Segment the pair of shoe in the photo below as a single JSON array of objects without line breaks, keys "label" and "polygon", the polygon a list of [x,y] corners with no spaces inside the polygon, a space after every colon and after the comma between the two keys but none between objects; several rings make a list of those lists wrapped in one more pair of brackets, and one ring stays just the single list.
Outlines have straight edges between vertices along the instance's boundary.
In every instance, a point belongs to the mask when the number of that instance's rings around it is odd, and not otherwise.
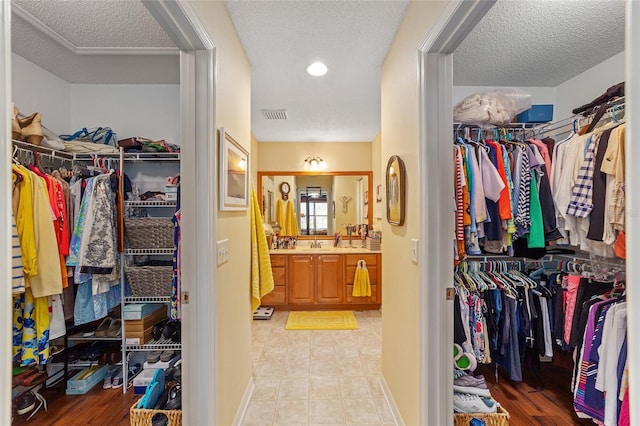
[{"label": "pair of shoe", "polygon": [[12,377],[12,385],[33,386],[39,384],[45,381],[48,377],[46,371],[41,370],[34,366],[28,368],[24,371]]},{"label": "pair of shoe", "polygon": [[14,106],[14,111],[12,121],[12,138],[16,140],[21,140],[39,146],[43,138],[43,132],[41,124],[41,114],[37,112],[23,118],[19,117],[19,113],[18,108]]},{"label": "pair of shoe", "polygon": [[95,331],[95,337],[118,337],[122,335],[122,323],[120,318],[105,317],[98,327]]},{"label": "pair of shoe", "polygon": [[156,341],[160,340],[160,338],[169,339],[174,342],[180,342],[181,338],[181,324],[179,320],[170,319],[166,319],[157,323],[153,326],[152,333],[152,339]]},{"label": "pair of shoe", "polygon": [[47,411],[47,404],[45,398],[37,392],[33,391],[29,391],[20,395],[14,399],[14,407],[18,415],[24,415],[28,413],[31,413],[27,419],[28,422],[43,406],[45,411]]},{"label": "pair of shoe", "polygon": [[486,398],[491,398],[491,395],[483,376],[474,376],[461,372],[461,374],[454,378],[453,386],[454,392],[472,394]]},{"label": "pair of shoe", "polygon": [[153,351],[147,354],[146,361],[150,364],[157,363],[158,361],[167,362],[172,360],[177,353],[173,350],[159,350],[157,351]]},{"label": "pair of shoe", "polygon": [[108,370],[104,380],[103,389],[115,388],[119,388],[123,386],[123,371],[121,366],[114,366]]},{"label": "pair of shoe", "polygon": [[470,371],[474,371],[477,366],[477,361],[474,355],[468,352],[464,352],[461,346],[454,343],[454,364],[455,368],[462,370]]},{"label": "pair of shoe", "polygon": [[496,413],[498,405],[495,400],[488,398],[483,398],[475,394],[454,392],[453,402],[454,404],[454,412],[461,413]]}]

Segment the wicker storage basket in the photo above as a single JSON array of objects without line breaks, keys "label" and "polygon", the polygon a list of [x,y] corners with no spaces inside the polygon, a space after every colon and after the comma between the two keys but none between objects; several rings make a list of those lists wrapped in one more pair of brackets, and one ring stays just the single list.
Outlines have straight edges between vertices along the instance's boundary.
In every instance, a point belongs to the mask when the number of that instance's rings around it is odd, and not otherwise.
[{"label": "wicker storage basket", "polygon": [[508,426],[510,415],[505,409],[499,406],[496,413],[457,413],[454,414],[454,426],[469,426],[472,419],[476,418],[484,421],[486,426]]},{"label": "wicker storage basket", "polygon": [[161,249],[174,247],[174,226],[170,217],[145,217],[141,218],[125,218],[125,227],[130,249]]},{"label": "wicker storage basket", "polygon": [[173,266],[132,266],[130,267],[125,267],[125,273],[131,289],[131,295],[134,297],[170,296],[172,291]]},{"label": "wicker storage basket", "polygon": [[182,426],[182,410],[166,410],[144,409],[140,409],[136,408],[138,401],[130,408],[130,425],[135,426],[152,426],[152,419],[155,414],[161,413],[167,416],[168,420],[168,426]]}]

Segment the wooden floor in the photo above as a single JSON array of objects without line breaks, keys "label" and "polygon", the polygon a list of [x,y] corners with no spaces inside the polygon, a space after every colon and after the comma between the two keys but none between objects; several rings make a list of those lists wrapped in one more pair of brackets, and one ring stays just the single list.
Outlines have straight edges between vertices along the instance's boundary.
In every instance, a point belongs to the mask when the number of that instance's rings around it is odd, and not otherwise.
[{"label": "wooden floor", "polygon": [[121,389],[104,389],[99,383],[85,395],[65,395],[63,388],[59,385],[50,389],[40,391],[47,401],[48,411],[41,409],[30,421],[26,421],[28,414],[24,416],[15,415],[13,425],[37,425],[58,426],[81,425],[108,425],[112,426],[129,425],[129,409],[142,395],[134,395],[132,388],[124,396]]},{"label": "wooden floor", "polygon": [[[578,419],[572,408],[572,395],[570,391],[571,370],[548,364],[543,364],[541,372],[542,382],[531,372],[523,369],[524,382],[518,383],[510,382],[501,371],[497,384],[495,377],[495,370],[493,366],[479,366],[475,373],[484,375],[493,396],[509,413],[511,417],[510,424],[516,426],[541,425],[547,426],[558,425],[593,425],[591,421]],[[47,400],[48,412],[41,410],[29,421],[25,421],[27,416],[15,416],[13,425],[46,425],[57,426],[80,425],[129,425],[129,409],[141,395],[134,395],[132,390],[123,395],[121,389],[103,389],[98,385],[85,395],[66,395],[60,386],[40,391]]]},{"label": "wooden floor", "polygon": [[554,425],[593,425],[593,421],[577,418],[573,409],[573,396],[570,389],[571,377],[571,370],[546,363],[543,363],[538,378],[530,371],[523,370],[523,382],[518,383],[510,382],[502,372],[499,375],[499,379],[496,384],[495,371],[494,366],[480,366],[475,372],[484,375],[494,399],[499,402],[510,415],[510,425],[518,426],[539,425],[549,426]]}]

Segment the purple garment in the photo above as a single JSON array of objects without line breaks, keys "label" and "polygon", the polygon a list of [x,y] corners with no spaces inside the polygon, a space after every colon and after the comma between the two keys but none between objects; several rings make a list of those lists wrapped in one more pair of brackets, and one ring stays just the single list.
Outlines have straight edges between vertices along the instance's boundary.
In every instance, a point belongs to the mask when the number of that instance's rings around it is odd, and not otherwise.
[{"label": "purple garment", "polygon": [[[598,361],[594,361],[591,355],[597,352],[602,340],[602,330],[608,309],[613,305],[614,300],[610,299],[594,304],[589,311],[589,317],[584,337],[580,373],[574,394],[574,408],[577,413],[583,413],[596,420],[604,421],[604,416],[605,400],[604,393],[595,388],[596,374],[598,367]],[[596,323],[596,315],[600,310],[600,313]]]}]

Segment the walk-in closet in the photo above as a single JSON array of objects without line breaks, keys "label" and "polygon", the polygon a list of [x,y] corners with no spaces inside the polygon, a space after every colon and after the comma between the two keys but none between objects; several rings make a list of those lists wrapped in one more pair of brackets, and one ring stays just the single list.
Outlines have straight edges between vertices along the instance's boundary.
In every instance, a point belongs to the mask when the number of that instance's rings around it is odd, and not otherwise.
[{"label": "walk-in closet", "polygon": [[[507,66],[499,57],[479,59],[471,53],[481,43],[491,43],[481,35],[508,16],[534,26],[554,25],[553,12],[577,28],[582,28],[575,14],[604,17],[624,21],[623,2],[588,2],[580,13],[569,4],[542,5],[498,1],[454,54],[453,158],[455,199],[454,312],[454,424],[463,425],[478,417],[490,424],[629,424],[627,340],[625,210],[625,129],[624,38],[621,30],[604,37],[592,34],[588,25],[580,30],[582,40],[570,42],[558,32],[555,38],[579,52],[576,56],[562,54],[562,60],[576,68],[574,72],[547,69],[546,64],[558,59],[556,51],[534,37],[523,36],[536,54],[508,51],[497,36],[494,47],[515,60]],[[586,40],[598,40],[610,50],[585,47]],[[540,63],[532,73],[529,62],[519,60],[526,56]],[[479,75],[487,70],[487,61],[499,76]],[[505,25],[502,29],[516,38],[516,29]],[[584,61],[589,51],[594,57],[592,64]]]},{"label": "walk-in closet", "polygon": [[[117,424],[147,421],[141,417],[159,413],[175,422],[181,417],[181,374],[180,177],[180,120],[179,53],[173,42],[159,27],[141,2],[128,2],[115,10],[110,3],[73,4],[12,1],[12,40],[13,258],[13,350],[12,393],[13,424],[49,424],[76,423]],[[86,33],[81,30],[65,32],[72,21],[88,15],[121,16],[123,26],[134,16],[143,17],[136,25],[147,26],[148,32],[137,38],[128,32],[132,44],[111,51],[98,41],[115,28],[94,26]],[[91,46],[93,56],[86,56],[80,46]],[[143,53],[151,46],[162,55]]]}]

